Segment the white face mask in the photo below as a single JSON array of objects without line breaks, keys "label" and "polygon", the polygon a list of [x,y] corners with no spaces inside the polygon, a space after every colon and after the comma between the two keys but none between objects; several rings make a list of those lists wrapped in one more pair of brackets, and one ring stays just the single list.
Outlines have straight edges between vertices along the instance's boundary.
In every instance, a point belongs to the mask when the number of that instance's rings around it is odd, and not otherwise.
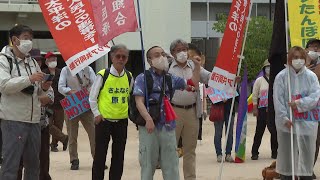
[{"label": "white face mask", "polygon": [[57,61],[51,61],[53,62],[48,62],[48,67],[51,68],[55,68],[57,65]]},{"label": "white face mask", "polygon": [[293,69],[300,70],[305,64],[305,59],[293,59],[292,62],[292,66],[295,68]]},{"label": "white face mask", "polygon": [[265,67],[265,72],[268,77],[270,74],[270,66],[266,66],[268,67]]},{"label": "white face mask", "polygon": [[169,65],[168,61],[166,57],[160,56],[162,57],[157,58],[152,60],[152,66],[157,69],[159,70],[166,71],[168,70],[169,66]]},{"label": "white face mask", "polygon": [[187,52],[181,51],[183,52],[178,52],[180,53],[176,54],[177,58],[177,61],[181,63],[185,63],[187,60],[188,56]]},{"label": "white face mask", "polygon": [[318,58],[319,56],[319,54],[318,53],[313,51],[309,51],[309,53],[308,54],[312,61],[313,60],[314,60]]},{"label": "white face mask", "polygon": [[33,44],[31,40],[18,40],[20,41],[20,45],[18,46],[17,47],[19,51],[23,54],[27,55],[29,51],[30,52],[31,51]]}]

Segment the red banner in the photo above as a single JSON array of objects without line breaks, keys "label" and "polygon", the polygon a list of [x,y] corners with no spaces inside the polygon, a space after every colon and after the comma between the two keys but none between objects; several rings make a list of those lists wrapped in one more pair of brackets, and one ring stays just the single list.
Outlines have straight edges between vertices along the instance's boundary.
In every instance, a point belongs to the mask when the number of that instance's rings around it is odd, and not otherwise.
[{"label": "red banner", "polygon": [[250,8],[250,0],[233,0],[231,7],[230,12],[224,33],[224,34],[219,52],[215,66],[213,69],[209,84],[211,87],[228,92],[231,92],[235,83],[234,80],[236,76],[237,69],[240,55],[240,51],[242,47],[243,37]]},{"label": "red banner", "polygon": [[94,20],[92,8],[90,2],[87,0],[41,0],[39,2],[43,15],[53,37],[57,45],[59,50],[63,57],[68,67],[71,71],[72,75],[74,75],[82,69],[109,52],[109,47],[106,45],[98,47],[98,36],[96,28],[94,24]]},{"label": "red banner", "polygon": [[108,42],[117,36],[126,32],[134,32],[138,29],[136,14],[135,9],[134,0],[91,0],[92,5],[94,13],[95,24],[97,28],[97,31],[99,38],[98,42],[100,46],[108,43]]}]

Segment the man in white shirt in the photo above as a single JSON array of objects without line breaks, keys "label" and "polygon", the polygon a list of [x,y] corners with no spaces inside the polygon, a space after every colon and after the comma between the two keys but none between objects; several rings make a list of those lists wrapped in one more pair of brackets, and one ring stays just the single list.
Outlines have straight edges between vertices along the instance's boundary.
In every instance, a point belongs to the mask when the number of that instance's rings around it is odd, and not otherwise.
[{"label": "man in white shirt", "polygon": [[[81,122],[88,135],[90,143],[92,157],[94,157],[95,149],[95,132],[94,119],[93,115],[91,111],[88,111],[69,121],[66,115],[67,132],[69,137],[69,150],[71,166],[71,170],[79,170],[79,163],[77,147],[77,139],[78,135],[79,121]],[[90,91],[92,85],[95,80],[96,75],[92,68],[89,65],[79,72],[76,76],[72,76],[70,71],[66,66],[62,69],[58,85],[58,91],[65,96],[70,95],[84,88]]]},{"label": "man in white shirt", "polygon": [[114,45],[110,50],[112,65],[110,69],[104,69],[98,72],[96,80],[91,89],[89,100],[91,109],[95,117],[96,152],[94,158],[92,170],[92,180],[104,180],[104,173],[106,157],[110,138],[112,138],[112,156],[111,165],[109,173],[109,180],[120,180],[123,172],[124,158],[125,149],[127,138],[128,116],[128,103],[130,92],[134,82],[131,73],[124,68],[128,60],[129,51],[125,45]]}]

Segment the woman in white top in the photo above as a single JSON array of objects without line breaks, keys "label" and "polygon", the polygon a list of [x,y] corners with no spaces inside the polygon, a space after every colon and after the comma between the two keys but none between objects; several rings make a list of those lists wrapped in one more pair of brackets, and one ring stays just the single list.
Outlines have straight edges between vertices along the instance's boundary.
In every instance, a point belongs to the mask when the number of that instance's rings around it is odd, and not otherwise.
[{"label": "woman in white top", "polygon": [[254,160],[258,160],[259,156],[259,146],[260,148],[262,138],[266,127],[267,127],[271,135],[270,144],[271,142],[271,157],[276,160],[277,154],[277,146],[278,148],[277,140],[276,127],[270,122],[274,120],[268,120],[268,100],[269,82],[270,68],[270,64],[267,59],[266,61],[265,59],[262,70],[263,72],[263,76],[258,78],[257,79],[254,84],[253,89],[252,97],[253,105],[253,115],[257,117],[256,131],[255,132],[254,140],[251,153],[252,153],[252,155],[251,159]]},{"label": "woman in white top", "polygon": [[[316,146],[316,140],[319,117],[319,108],[320,88],[317,76],[310,70],[305,67],[305,64],[307,56],[305,50],[296,46],[291,48],[288,55],[288,67],[280,72],[276,77],[274,85],[274,95],[275,119],[277,130],[278,143],[279,143],[276,171],[281,175],[281,180],[291,179],[292,174],[291,143],[290,133],[293,131],[293,140],[294,160],[293,160],[295,167],[294,175],[300,177],[300,179],[307,180],[312,179],[314,157]],[[288,75],[290,77],[291,91],[292,99],[290,103],[289,101]],[[292,109],[293,115],[292,119],[290,119],[289,113]]]}]

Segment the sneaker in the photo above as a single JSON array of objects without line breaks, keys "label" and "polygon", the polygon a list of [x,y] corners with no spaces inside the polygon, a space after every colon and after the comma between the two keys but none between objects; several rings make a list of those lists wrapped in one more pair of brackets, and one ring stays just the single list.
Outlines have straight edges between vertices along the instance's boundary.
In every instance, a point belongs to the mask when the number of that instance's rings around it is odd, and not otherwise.
[{"label": "sneaker", "polygon": [[257,155],[252,155],[251,159],[254,160],[258,160],[259,156]]},{"label": "sneaker", "polygon": [[51,145],[51,151],[54,152],[59,152],[59,151],[56,145]]},{"label": "sneaker", "polygon": [[77,158],[75,161],[74,159],[71,163],[71,170],[79,170],[79,161]]},{"label": "sneaker", "polygon": [[317,179],[316,175],[313,173],[312,177],[313,179]]},{"label": "sneaker", "polygon": [[177,150],[179,158],[181,158],[183,155],[183,149],[181,148],[177,148]]},{"label": "sneaker", "polygon": [[69,138],[67,134],[65,141],[63,143],[63,151],[66,151],[68,146],[68,142]]},{"label": "sneaker", "polygon": [[221,163],[222,161],[222,155],[218,155],[217,158],[217,162]]},{"label": "sneaker", "polygon": [[161,167],[159,163],[156,167],[156,169],[161,169]]},{"label": "sneaker", "polygon": [[277,153],[272,153],[271,158],[273,159],[277,159]]},{"label": "sneaker", "polygon": [[228,162],[233,163],[234,161],[233,157],[229,154],[227,154],[225,158],[225,161]]}]

